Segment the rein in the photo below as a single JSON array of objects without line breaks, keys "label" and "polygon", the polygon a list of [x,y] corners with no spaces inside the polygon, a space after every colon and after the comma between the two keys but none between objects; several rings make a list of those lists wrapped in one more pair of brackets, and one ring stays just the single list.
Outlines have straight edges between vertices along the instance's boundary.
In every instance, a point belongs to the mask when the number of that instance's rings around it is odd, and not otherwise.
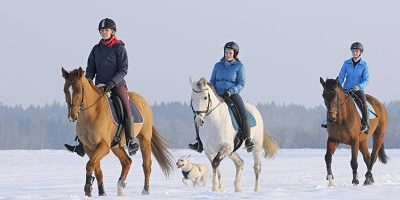
[{"label": "rein", "polygon": [[[210,92],[208,92],[208,100],[207,109],[202,111],[198,111],[194,110],[192,102],[192,99],[191,101],[191,105],[192,111],[195,115],[199,115],[204,113],[206,118],[209,115],[218,107],[223,103],[223,101],[219,101],[218,105],[213,108],[210,111],[211,100],[210,96]],[[200,93],[205,90],[209,90],[207,89],[205,89],[201,91],[197,91],[193,89],[191,90],[196,93]]]},{"label": "rein", "polygon": [[72,104],[70,105],[71,109],[76,108],[74,107],[79,107],[82,112],[86,111],[97,104],[98,103],[99,103],[101,99],[105,96],[106,96],[106,93],[104,93],[99,97],[98,98],[94,103],[89,106],[88,106],[85,108],[83,104],[84,96],[85,92],[84,91],[83,84],[82,87],[82,100],[80,105],[74,105]]}]

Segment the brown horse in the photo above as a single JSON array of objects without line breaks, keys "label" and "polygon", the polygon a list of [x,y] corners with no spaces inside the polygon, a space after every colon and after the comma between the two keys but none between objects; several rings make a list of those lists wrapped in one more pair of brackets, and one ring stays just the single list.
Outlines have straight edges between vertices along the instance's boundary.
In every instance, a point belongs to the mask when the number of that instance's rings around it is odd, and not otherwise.
[{"label": "brown horse", "polygon": [[[98,88],[84,76],[84,72],[81,68],[68,72],[62,68],[62,74],[65,80],[64,90],[69,111],[68,116],[74,121],[76,121],[76,130],[79,138],[84,146],[84,150],[90,158],[86,166],[86,182],[84,188],[85,196],[91,196],[92,186],[94,179],[92,175],[94,171],[96,177],[99,190],[99,195],[105,195],[103,183],[103,176],[100,164],[101,159],[111,151],[117,156],[121,163],[122,169],[118,182],[118,195],[123,195],[126,185],[126,180],[132,161],[124,150],[125,142],[125,134],[121,134],[121,143],[111,148],[111,143],[117,130],[117,125],[113,123],[111,113],[104,92]],[[138,94],[133,92],[129,92],[130,101],[136,105],[143,117],[143,123],[139,124],[134,124],[134,130],[131,134],[139,139],[140,147],[143,161],[142,165],[145,177],[144,183],[143,194],[149,194],[149,179],[151,171],[151,151],[167,177],[173,169],[173,164],[172,157],[163,138],[159,134],[153,126],[153,118],[151,108],[144,98]]]},{"label": "brown horse", "polygon": [[[338,78],[334,79],[327,79],[326,82],[320,77],[320,82],[323,87],[323,94],[324,102],[327,108],[327,115],[328,125],[327,129],[328,133],[327,149],[325,157],[327,172],[327,179],[330,185],[333,185],[333,177],[331,168],[332,156],[340,142],[351,146],[352,157],[350,162],[353,172],[353,178],[352,183],[355,185],[359,184],[357,172],[358,165],[357,158],[359,149],[362,155],[368,170],[365,175],[366,179],[363,185],[369,185],[373,183],[372,168],[378,156],[380,161],[386,165],[388,157],[385,154],[383,142],[388,123],[388,116],[387,111],[383,104],[373,97],[369,95],[366,95],[367,100],[373,107],[377,116],[373,119],[369,120],[370,127],[367,134],[361,133],[361,120],[358,114],[355,106],[351,99],[350,95],[343,90],[338,81]],[[369,136],[373,136],[373,146],[371,155],[370,155],[367,142]]]}]

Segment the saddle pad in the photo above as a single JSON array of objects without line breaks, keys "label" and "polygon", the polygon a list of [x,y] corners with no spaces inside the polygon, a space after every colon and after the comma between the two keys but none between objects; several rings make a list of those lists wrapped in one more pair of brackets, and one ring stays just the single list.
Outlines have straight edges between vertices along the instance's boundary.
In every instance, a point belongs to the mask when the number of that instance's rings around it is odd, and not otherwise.
[{"label": "saddle pad", "polygon": [[[374,109],[368,101],[367,102],[368,110],[369,114],[368,117],[369,115],[368,119],[372,119],[376,118],[376,115]],[[354,99],[352,97],[352,101],[357,110],[358,114],[359,114],[360,118],[362,118],[362,113],[360,109],[357,105]]]},{"label": "saddle pad", "polygon": [[[235,130],[238,131],[239,127],[237,122],[234,116],[232,109],[228,106],[229,110],[228,108],[231,118],[232,124]],[[249,124],[250,127],[252,127],[256,126],[256,121],[254,117],[251,113],[247,111],[247,117]]]},{"label": "saddle pad", "polygon": [[[134,123],[143,123],[143,119],[141,114],[136,106],[136,105],[131,102],[130,101],[130,105],[132,112],[132,114],[134,119]],[[108,104],[112,114],[112,118],[115,124],[121,124],[122,122],[122,120],[118,118],[118,115],[115,108],[113,103],[110,98],[107,98]]]}]

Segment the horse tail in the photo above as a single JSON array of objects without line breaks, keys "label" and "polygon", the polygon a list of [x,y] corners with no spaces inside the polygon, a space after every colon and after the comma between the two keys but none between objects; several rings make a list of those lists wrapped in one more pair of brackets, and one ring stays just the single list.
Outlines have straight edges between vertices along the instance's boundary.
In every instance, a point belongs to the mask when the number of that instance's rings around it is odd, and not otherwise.
[{"label": "horse tail", "polygon": [[172,172],[174,168],[173,161],[173,157],[171,153],[168,149],[168,146],[165,140],[158,132],[153,125],[152,130],[151,149],[153,154],[160,166],[165,176],[168,177],[171,172]]},{"label": "horse tail", "polygon": [[272,158],[276,154],[279,147],[277,143],[269,134],[266,130],[264,130],[263,141],[263,147],[265,152],[264,156],[265,158],[267,157]]},{"label": "horse tail", "polygon": [[378,153],[378,157],[380,161],[384,164],[387,164],[388,158],[388,157],[385,152],[384,148],[384,144],[383,143]]}]

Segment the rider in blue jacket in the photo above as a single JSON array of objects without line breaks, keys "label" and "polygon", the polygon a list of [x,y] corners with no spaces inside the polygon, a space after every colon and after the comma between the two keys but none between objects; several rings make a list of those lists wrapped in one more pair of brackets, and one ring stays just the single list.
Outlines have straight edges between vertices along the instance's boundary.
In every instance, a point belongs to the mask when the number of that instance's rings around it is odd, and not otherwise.
[{"label": "rider in blue jacket", "polygon": [[[222,96],[227,103],[232,102],[237,108],[239,112],[240,120],[238,120],[242,135],[245,140],[245,145],[247,149],[251,149],[254,145],[250,138],[250,128],[244,103],[239,93],[243,88],[245,84],[245,76],[244,67],[240,60],[237,57],[239,50],[239,46],[234,42],[227,42],[224,47],[224,57],[214,66],[211,77],[210,82],[215,89],[218,95]],[[198,140],[195,144],[189,144],[189,148],[201,152],[202,148]]]},{"label": "rider in blue jacket", "polygon": [[[368,120],[368,108],[366,104],[366,99],[364,91],[369,81],[369,76],[368,65],[361,57],[364,49],[362,44],[359,42],[354,42],[351,46],[352,57],[344,62],[338,76],[339,83],[343,86],[344,90],[353,92],[361,102],[360,106],[362,113],[362,123],[361,132],[367,133],[369,127]],[[327,125],[323,125],[324,128]]]}]

